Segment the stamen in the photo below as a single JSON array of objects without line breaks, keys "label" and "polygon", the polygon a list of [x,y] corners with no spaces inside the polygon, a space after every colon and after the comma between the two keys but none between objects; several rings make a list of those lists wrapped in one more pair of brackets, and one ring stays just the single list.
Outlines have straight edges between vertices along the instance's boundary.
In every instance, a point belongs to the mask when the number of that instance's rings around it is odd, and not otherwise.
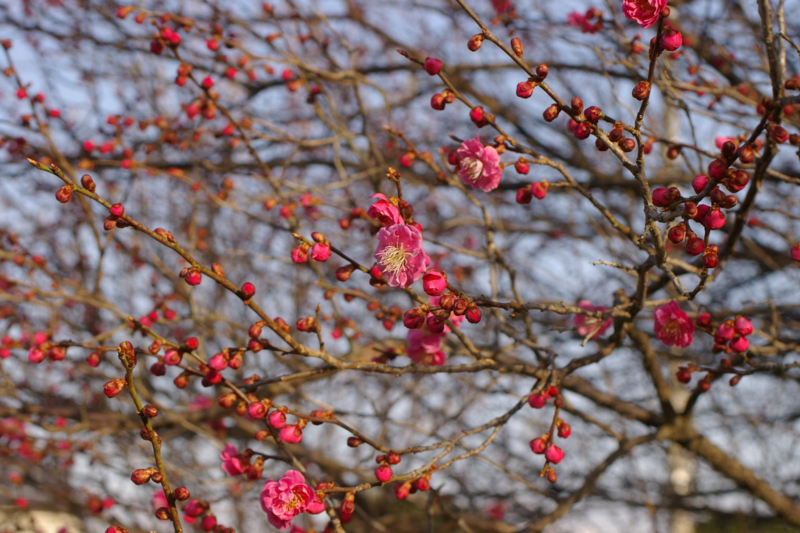
[{"label": "stamen", "polygon": [[406,267],[408,254],[402,247],[388,246],[379,252],[379,264],[383,266],[385,271],[388,273],[396,275],[397,274]]},{"label": "stamen", "polygon": [[480,159],[469,157],[463,159],[461,163],[463,168],[468,176],[469,180],[473,182],[480,178],[483,171],[483,163]]}]

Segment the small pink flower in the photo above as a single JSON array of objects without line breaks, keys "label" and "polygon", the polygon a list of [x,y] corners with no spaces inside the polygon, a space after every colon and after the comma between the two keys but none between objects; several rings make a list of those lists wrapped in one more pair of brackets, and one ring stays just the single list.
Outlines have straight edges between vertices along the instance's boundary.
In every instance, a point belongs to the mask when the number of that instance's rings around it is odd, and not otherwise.
[{"label": "small pink flower", "polygon": [[684,311],[683,312],[675,301],[671,301],[666,304],[659,306],[654,313],[654,327],[655,333],[658,339],[668,346],[672,346],[687,347],[692,343],[695,330],[694,324]]},{"label": "small pink flower", "polygon": [[260,496],[261,507],[268,516],[268,521],[275,527],[281,530],[288,529],[294,517],[306,511],[309,505],[317,499],[315,492],[305,482],[304,476],[299,471],[291,470],[286,472],[280,481],[268,480]]},{"label": "small pink flower", "polygon": [[581,29],[582,33],[587,33],[594,34],[602,28],[602,24],[600,23],[595,24],[591,23],[588,16],[577,11],[573,11],[568,16],[567,25],[579,28]]},{"label": "small pink flower", "polygon": [[208,409],[213,406],[213,402],[206,396],[198,394],[192,400],[188,406],[189,411],[200,411]]},{"label": "small pink flower", "polygon": [[502,178],[503,169],[500,165],[500,157],[496,149],[491,146],[484,146],[479,137],[472,139],[465,140],[457,150],[459,162],[458,174],[464,184],[483,191],[491,191],[497,188]]},{"label": "small pink flower", "polygon": [[[574,325],[577,327],[577,331],[580,336],[585,337],[598,328],[598,323],[600,319],[594,318],[590,318],[584,315],[576,315],[573,320]],[[601,306],[593,306],[589,300],[583,300],[578,303],[578,307],[591,311],[599,311],[603,312],[608,311],[608,308]],[[599,328],[591,337],[602,336],[612,324],[613,320],[609,318],[602,323]]]},{"label": "small pink flower", "polygon": [[407,344],[406,353],[410,359],[416,363],[425,365],[440,366],[444,364],[446,356],[441,349],[441,341],[445,334],[443,333],[431,333],[425,328],[409,330],[407,336]]},{"label": "small pink flower", "polygon": [[387,227],[399,224],[404,224],[404,221],[397,206],[390,202],[385,195],[378,193],[371,196],[371,198],[378,198],[378,201],[371,205],[367,212],[369,216],[378,220],[383,227]]},{"label": "small pink flower", "polygon": [[156,510],[163,507],[168,507],[168,502],[165,494],[163,490],[159,490],[152,496],[151,503],[153,510]]},{"label": "small pink flower", "polygon": [[377,235],[379,243],[374,255],[377,262],[377,268],[390,286],[398,288],[406,288],[420,278],[431,261],[429,255],[422,249],[423,241],[422,234],[416,227],[402,224],[398,224],[380,230]]},{"label": "small pink flower", "polygon": [[644,28],[648,28],[654,25],[658,20],[662,12],[667,6],[667,0],[624,0],[622,9],[625,17],[638,23]]},{"label": "small pink flower", "polygon": [[222,464],[222,468],[228,475],[233,476],[243,474],[247,464],[237,452],[235,447],[230,444],[226,444],[225,448],[220,456],[223,461]]}]

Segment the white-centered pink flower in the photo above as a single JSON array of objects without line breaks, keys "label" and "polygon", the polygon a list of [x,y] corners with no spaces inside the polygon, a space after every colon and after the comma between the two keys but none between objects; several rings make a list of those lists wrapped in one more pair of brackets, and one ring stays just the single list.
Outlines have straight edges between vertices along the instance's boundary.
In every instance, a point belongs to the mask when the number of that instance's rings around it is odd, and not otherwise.
[{"label": "white-centered pink flower", "polygon": [[458,174],[465,185],[488,192],[497,188],[502,178],[503,169],[500,163],[500,157],[496,149],[491,146],[484,146],[479,137],[472,139],[465,140],[457,150],[459,162]]},{"label": "white-centered pink flower", "polygon": [[421,277],[432,260],[423,249],[423,240],[421,232],[414,226],[399,224],[380,230],[377,235],[379,243],[374,255],[377,268],[390,286],[398,288],[404,288],[408,287]]},{"label": "white-centered pink flower", "polygon": [[657,338],[667,346],[672,346],[687,347],[692,343],[695,330],[695,326],[693,322],[674,300],[667,303],[656,308],[654,315],[654,330]]},{"label": "white-centered pink flower", "polygon": [[291,526],[291,522],[294,517],[304,512],[318,513],[324,509],[324,505],[311,487],[305,483],[305,478],[299,471],[289,470],[279,481],[273,480],[268,480],[260,496],[260,502],[263,510],[267,513],[268,521],[275,527],[281,530],[287,529]]}]

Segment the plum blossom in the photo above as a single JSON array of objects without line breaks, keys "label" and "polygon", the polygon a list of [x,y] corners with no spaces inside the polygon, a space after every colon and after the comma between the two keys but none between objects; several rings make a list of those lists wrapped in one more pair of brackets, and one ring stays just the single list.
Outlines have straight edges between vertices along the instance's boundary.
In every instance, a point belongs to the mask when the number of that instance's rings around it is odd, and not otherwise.
[{"label": "plum blossom", "polygon": [[600,23],[594,24],[589,21],[589,13],[583,14],[577,11],[574,11],[568,14],[567,25],[579,28],[581,29],[582,33],[588,33],[593,34],[600,30],[602,26]]},{"label": "plum blossom", "polygon": [[379,199],[368,208],[368,215],[373,218],[377,219],[383,227],[387,227],[399,224],[404,224],[404,220],[397,206],[390,201],[385,195],[378,193],[370,197]]},{"label": "plum blossom", "polygon": [[165,494],[164,489],[157,491],[153,496],[151,500],[151,504],[154,510],[164,507],[168,507],[168,501]]},{"label": "plum blossom", "polygon": [[458,173],[463,183],[477,189],[485,191],[491,191],[497,188],[501,180],[503,169],[500,165],[500,157],[496,149],[491,146],[484,146],[479,137],[465,140],[457,150],[457,154],[459,161]]},{"label": "plum blossom", "polygon": [[[577,329],[578,335],[585,337],[592,332],[592,337],[601,336],[606,332],[613,322],[611,318],[607,319],[598,327],[598,323],[600,319],[579,314],[574,317],[573,322]],[[608,308],[601,306],[593,306],[589,300],[583,300],[578,303],[578,307],[591,311],[596,311],[607,312]]]},{"label": "plum blossom", "polygon": [[692,343],[695,330],[695,326],[693,322],[674,300],[667,303],[656,308],[654,315],[654,327],[655,333],[658,339],[668,346],[672,346],[687,347]]},{"label": "plum blossom", "polygon": [[226,444],[225,448],[220,456],[223,461],[222,464],[222,468],[228,475],[233,476],[239,475],[243,473],[248,465],[248,462],[243,459],[240,454],[238,454],[235,447],[230,444]]},{"label": "plum blossom", "polygon": [[625,17],[638,23],[644,28],[648,28],[654,25],[658,20],[662,12],[667,6],[667,0],[624,0],[622,9]]},{"label": "plum blossom", "polygon": [[408,287],[423,275],[431,260],[427,253],[422,248],[423,241],[421,231],[414,226],[401,224],[397,224],[380,230],[377,235],[379,243],[374,255],[377,262],[376,268],[386,280],[390,286],[397,288],[404,288]]},{"label": "plum blossom", "polygon": [[311,487],[306,484],[304,476],[300,472],[289,469],[279,481],[273,480],[268,480],[260,496],[261,507],[268,516],[268,521],[275,527],[281,530],[287,529],[291,526],[291,522],[294,517],[304,512],[318,513],[324,509],[324,505]]},{"label": "plum blossom", "polygon": [[407,345],[406,352],[409,358],[416,363],[425,365],[440,366],[444,364],[446,357],[441,348],[442,339],[446,333],[432,333],[427,330],[427,326],[419,329],[412,329],[407,332]]}]

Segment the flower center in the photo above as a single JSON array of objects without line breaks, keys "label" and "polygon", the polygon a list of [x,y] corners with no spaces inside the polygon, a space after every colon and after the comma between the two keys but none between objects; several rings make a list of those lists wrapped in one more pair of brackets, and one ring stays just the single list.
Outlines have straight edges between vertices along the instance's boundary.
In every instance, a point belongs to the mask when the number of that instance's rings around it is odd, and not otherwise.
[{"label": "flower center", "polygon": [[384,267],[384,270],[389,273],[395,275],[405,268],[407,263],[408,253],[401,247],[387,246],[377,254],[380,255],[379,264]]},{"label": "flower center", "polygon": [[479,159],[471,157],[467,157],[462,160],[462,167],[464,171],[468,177],[470,181],[475,181],[480,178],[484,168],[483,162]]},{"label": "flower center", "polygon": [[670,320],[665,327],[665,337],[670,338],[675,338],[680,336],[680,332],[681,326],[680,322],[676,320]]},{"label": "flower center", "polygon": [[294,514],[297,507],[302,505],[303,500],[297,492],[293,491],[294,498],[291,500],[280,505],[282,508],[282,512],[286,514]]}]

